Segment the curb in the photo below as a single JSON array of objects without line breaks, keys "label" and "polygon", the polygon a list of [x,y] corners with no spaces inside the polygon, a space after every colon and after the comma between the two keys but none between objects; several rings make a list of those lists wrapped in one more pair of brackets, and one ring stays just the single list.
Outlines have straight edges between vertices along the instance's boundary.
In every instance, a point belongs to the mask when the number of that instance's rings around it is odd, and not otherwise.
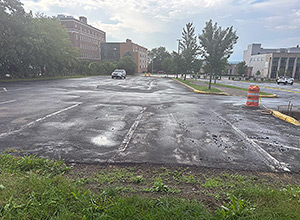
[{"label": "curb", "polygon": [[275,94],[271,94],[273,95],[259,95],[260,97],[265,98],[275,98],[279,97]]},{"label": "curb", "polygon": [[272,115],[275,117],[285,121],[294,125],[299,126],[300,126],[300,122],[292,117],[289,116],[282,113],[281,112],[272,110]]},{"label": "curb", "polygon": [[191,90],[195,93],[206,94],[217,95],[221,95],[230,96],[230,94],[225,93],[221,92],[223,93],[209,92],[201,91],[197,90],[190,86],[185,84],[186,83],[183,83],[175,79],[172,79],[175,81],[183,85]]}]

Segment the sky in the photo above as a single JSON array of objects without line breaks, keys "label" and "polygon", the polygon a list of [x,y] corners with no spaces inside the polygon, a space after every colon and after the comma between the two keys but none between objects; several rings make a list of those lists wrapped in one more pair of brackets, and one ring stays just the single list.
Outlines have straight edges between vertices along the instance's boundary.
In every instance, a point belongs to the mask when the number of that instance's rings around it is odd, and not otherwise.
[{"label": "sky", "polygon": [[294,47],[300,44],[300,0],[21,0],[26,11],[36,13],[42,13],[49,16],[56,16],[59,14],[70,15],[78,19],[80,15],[88,18],[88,24],[106,32],[107,42],[125,42],[126,39],[130,39],[134,42],[149,49],[150,50],[157,47],[163,46],[170,52],[177,51],[178,41],[176,40],[181,38],[182,30],[188,22],[193,22],[197,36],[201,34],[206,22],[211,19],[223,28],[232,26],[236,31],[239,38],[237,43],[234,47],[234,51],[229,60],[232,61],[241,61],[243,56],[243,51],[246,50],[248,45],[254,43],[261,43],[263,48],[275,48]]}]

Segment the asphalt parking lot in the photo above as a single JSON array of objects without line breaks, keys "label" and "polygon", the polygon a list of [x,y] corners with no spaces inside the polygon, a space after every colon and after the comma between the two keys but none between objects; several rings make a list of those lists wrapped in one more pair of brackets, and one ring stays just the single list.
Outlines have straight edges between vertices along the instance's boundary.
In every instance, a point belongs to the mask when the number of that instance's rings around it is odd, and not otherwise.
[{"label": "asphalt parking lot", "polygon": [[[82,163],[144,163],[167,164],[181,164],[220,168],[268,171],[283,171],[300,172],[300,128],[275,118],[269,115],[261,114],[261,109],[250,109],[245,107],[246,97],[206,95],[193,93],[186,88],[170,79],[134,76],[123,80],[114,80],[109,77],[95,77],[75,79],[21,82],[0,83],[0,151],[20,151],[24,154],[30,153],[49,158],[63,159],[67,162]],[[266,105],[277,106],[283,100],[279,99],[265,100]],[[288,97],[297,97],[288,92]],[[285,93],[281,90],[283,98]]]}]

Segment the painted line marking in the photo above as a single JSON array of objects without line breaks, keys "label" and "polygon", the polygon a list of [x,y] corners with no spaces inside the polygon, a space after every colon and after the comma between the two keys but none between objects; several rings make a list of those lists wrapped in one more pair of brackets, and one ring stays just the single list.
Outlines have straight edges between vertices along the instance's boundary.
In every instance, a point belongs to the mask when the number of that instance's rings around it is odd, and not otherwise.
[{"label": "painted line marking", "polygon": [[300,151],[300,148],[292,147],[285,145],[280,144],[272,143],[267,142],[258,140],[253,140],[256,142],[268,145],[272,145],[272,146],[280,148],[289,149],[293,150]]},{"label": "painted line marking", "polygon": [[259,153],[260,153],[263,158],[265,163],[273,170],[276,171],[277,169],[290,172],[290,170],[285,164],[281,163],[267,152],[261,147],[251,139],[244,133],[239,129],[236,127],[226,119],[220,115],[213,111],[214,114],[221,119],[228,123],[236,132],[238,134],[242,137],[247,141],[249,142],[251,146],[253,146],[255,150]]},{"label": "painted line marking", "polygon": [[300,92],[291,90],[283,89],[273,87],[261,86],[264,88],[276,90],[289,92],[292,93],[296,93],[300,94]]},{"label": "painted line marking", "polygon": [[6,104],[11,103],[17,101],[15,100],[12,100],[8,101],[0,102],[0,106],[2,104]]},{"label": "painted line marking", "polygon": [[6,92],[9,91],[5,88],[2,89]]},{"label": "painted line marking", "polygon": [[55,112],[45,116],[45,117],[40,118],[27,124],[22,126],[20,129],[14,130],[4,133],[0,134],[0,138],[6,137],[10,135],[15,134],[25,129],[30,127],[35,124],[44,120],[48,118],[61,113],[67,111],[80,105],[82,103],[78,103],[74,105],[68,107]]},{"label": "painted line marking", "polygon": [[135,121],[130,128],[121,145],[119,149],[120,152],[122,152],[126,151],[127,148],[129,143],[131,140],[133,136],[133,135],[137,128],[139,124],[144,112],[147,108],[145,106],[140,112]]}]

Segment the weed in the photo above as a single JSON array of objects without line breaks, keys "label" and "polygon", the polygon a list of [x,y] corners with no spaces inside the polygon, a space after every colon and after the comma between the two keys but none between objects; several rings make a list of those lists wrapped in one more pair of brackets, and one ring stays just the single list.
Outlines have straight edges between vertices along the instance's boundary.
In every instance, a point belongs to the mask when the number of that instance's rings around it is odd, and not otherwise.
[{"label": "weed", "polygon": [[218,216],[218,219],[239,219],[239,217],[243,216],[247,216],[252,212],[254,211],[254,208],[248,208],[246,205],[245,201],[241,199],[237,199],[236,197],[232,195],[230,198],[231,200],[230,204],[226,204],[216,211],[216,215]]},{"label": "weed", "polygon": [[203,187],[208,188],[217,188],[223,185],[223,183],[221,182],[223,182],[221,178],[217,177],[218,178],[208,178],[203,185]]},{"label": "weed", "polygon": [[132,177],[131,180],[133,183],[140,184],[144,182],[144,178],[141,176],[134,176],[136,177]]},{"label": "weed", "polygon": [[5,170],[11,172],[33,171],[38,174],[42,175],[51,176],[62,174],[69,170],[70,168],[65,165],[63,161],[60,160],[58,161],[40,158],[35,155],[31,155],[22,157],[18,157],[12,156],[8,154],[1,154],[0,157],[0,170]]},{"label": "weed", "polygon": [[153,189],[153,191],[158,192],[162,192],[164,193],[169,191],[170,190],[168,186],[163,183],[161,178],[158,178],[156,182],[154,182]]}]

